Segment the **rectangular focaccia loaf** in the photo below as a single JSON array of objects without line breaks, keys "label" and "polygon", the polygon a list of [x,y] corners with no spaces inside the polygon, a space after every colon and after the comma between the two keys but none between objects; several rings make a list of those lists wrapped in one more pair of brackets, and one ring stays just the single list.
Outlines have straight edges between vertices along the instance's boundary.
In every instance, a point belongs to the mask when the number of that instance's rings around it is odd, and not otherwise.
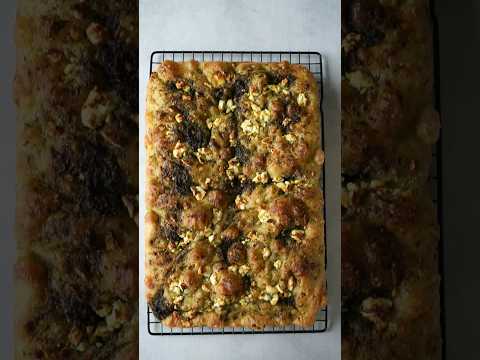
[{"label": "rectangular focaccia loaf", "polygon": [[440,122],[434,107],[432,33],[431,15],[427,0],[399,1],[359,0],[342,1],[342,215],[342,359],[382,359],[441,359],[440,305],[438,252],[439,230],[435,208],[431,198],[432,186],[429,176],[432,163],[432,151],[439,136]]},{"label": "rectangular focaccia loaf", "polygon": [[312,74],[303,66],[286,63],[270,63],[174,62],[165,60],[151,76],[148,87],[146,121],[147,186],[146,203],[146,298],[155,316],[169,326],[181,327],[204,326],[240,326],[259,328],[269,325],[312,325],[319,309],[326,304],[325,286],[323,197],[320,183],[324,158],[321,148],[319,98],[317,84]]}]

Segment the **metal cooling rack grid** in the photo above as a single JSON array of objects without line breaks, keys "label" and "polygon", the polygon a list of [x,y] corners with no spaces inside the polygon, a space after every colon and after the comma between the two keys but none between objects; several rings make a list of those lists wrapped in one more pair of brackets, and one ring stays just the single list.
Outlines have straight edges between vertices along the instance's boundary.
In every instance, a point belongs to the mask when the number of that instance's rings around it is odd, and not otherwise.
[{"label": "metal cooling rack grid", "polygon": [[[317,52],[276,52],[266,51],[262,52],[256,51],[249,52],[233,51],[229,52],[225,51],[156,51],[151,54],[150,61],[150,75],[154,66],[166,60],[179,61],[187,61],[193,59],[198,61],[259,62],[272,62],[287,61],[293,64],[300,64],[305,66],[311,71],[318,83],[320,92],[321,130],[321,144],[323,151],[325,142],[324,137],[325,132],[323,108],[323,76],[322,55]],[[320,333],[325,332],[328,328],[328,306],[320,311],[313,326],[309,327],[290,326],[272,327],[267,327],[263,329],[251,329],[242,327],[236,328],[229,327],[219,328],[198,327],[188,328],[170,328],[165,326],[155,318],[150,308],[147,305],[147,324],[149,335],[221,335],[248,334],[301,333]],[[322,170],[322,185],[325,193],[325,166]],[[325,247],[325,265],[327,265],[326,249]],[[326,238],[326,221],[324,227],[325,240]],[[325,202],[324,203],[324,219],[326,215]]]}]

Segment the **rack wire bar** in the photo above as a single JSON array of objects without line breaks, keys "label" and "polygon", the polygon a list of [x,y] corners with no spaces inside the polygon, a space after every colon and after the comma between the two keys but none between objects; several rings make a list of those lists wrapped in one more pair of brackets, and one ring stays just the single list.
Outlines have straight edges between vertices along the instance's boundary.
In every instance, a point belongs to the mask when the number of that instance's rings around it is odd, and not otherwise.
[{"label": "rack wire bar", "polygon": [[[321,146],[325,151],[325,132],[323,108],[323,70],[322,55],[317,52],[247,51],[154,51],[150,57],[150,74],[154,71],[154,67],[166,60],[182,62],[192,60],[203,61],[250,62],[274,62],[287,61],[293,64],[301,64],[308,68],[314,76],[319,86],[320,96],[321,128]],[[150,308],[147,306],[147,326],[149,335],[223,335],[246,334],[256,334],[321,333],[328,330],[328,309],[326,305],[317,315],[314,325],[309,327],[287,326],[266,327],[262,329],[253,329],[242,327],[211,328],[207,327],[181,328],[169,328],[156,319]],[[324,222],[325,246],[325,267],[327,267],[326,244],[326,222]],[[322,171],[322,186],[325,194],[325,166]],[[324,219],[326,215],[325,201],[324,203]]]}]

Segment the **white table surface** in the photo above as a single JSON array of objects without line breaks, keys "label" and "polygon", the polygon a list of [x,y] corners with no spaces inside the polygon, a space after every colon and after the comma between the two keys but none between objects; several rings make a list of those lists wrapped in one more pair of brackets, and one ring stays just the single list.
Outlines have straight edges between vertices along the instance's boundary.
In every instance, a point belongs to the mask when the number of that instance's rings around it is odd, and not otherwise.
[{"label": "white table surface", "polygon": [[[142,121],[145,110],[145,91],[148,78],[150,53],[156,50],[227,50],[318,51],[324,55],[324,108],[326,131],[326,163],[328,266],[329,329],[326,333],[306,334],[176,336],[152,336],[147,333],[146,305],[144,298],[143,240],[140,240],[140,313],[139,330],[141,359],[189,359],[208,360],[283,359],[307,360],[317,359],[340,360],[341,333],[340,320],[341,313],[340,308],[340,80],[341,76],[340,31],[340,1],[336,0],[230,0],[190,0],[176,1],[140,0],[140,7],[140,117]],[[142,146],[140,152],[140,184],[144,183],[145,154]],[[144,214],[143,193],[141,188],[140,194],[141,219]],[[144,122],[140,121],[140,139],[144,136]],[[143,239],[143,227],[140,226],[140,239]]]}]

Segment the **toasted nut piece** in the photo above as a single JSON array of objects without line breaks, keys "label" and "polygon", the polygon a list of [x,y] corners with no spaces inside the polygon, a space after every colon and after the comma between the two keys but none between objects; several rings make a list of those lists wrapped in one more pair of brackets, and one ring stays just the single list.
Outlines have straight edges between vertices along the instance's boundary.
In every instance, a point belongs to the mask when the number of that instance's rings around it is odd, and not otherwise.
[{"label": "toasted nut piece", "polygon": [[277,292],[276,290],[277,289],[271,286],[272,285],[267,285],[265,291],[269,294],[273,294]]},{"label": "toasted nut piece", "polygon": [[214,73],[212,78],[212,82],[215,87],[217,87],[221,86],[225,84],[225,75],[223,72],[219,71],[218,71]]},{"label": "toasted nut piece", "polygon": [[305,232],[304,230],[300,230],[296,229],[291,231],[291,236],[294,240],[299,241],[303,240],[305,236]]},{"label": "toasted nut piece", "polygon": [[265,301],[270,302],[272,298],[270,294],[266,293],[264,294],[260,296],[259,295],[259,299],[261,299]]},{"label": "toasted nut piece", "polygon": [[295,280],[292,275],[288,280],[288,290],[291,291],[294,289],[295,285]]},{"label": "toasted nut piece", "polygon": [[218,282],[218,281],[216,277],[215,273],[212,273],[209,278],[210,283],[215,286]]},{"label": "toasted nut piece", "polygon": [[264,259],[267,259],[271,254],[271,252],[269,248],[265,247],[262,251],[262,255]]},{"label": "toasted nut piece", "polygon": [[184,297],[180,295],[181,296],[176,297],[173,302],[174,304],[178,304],[183,301]]},{"label": "toasted nut piece", "polygon": [[225,107],[225,102],[224,100],[220,100],[218,104],[218,109],[221,111],[223,111]]},{"label": "toasted nut piece", "polygon": [[171,283],[169,287],[172,292],[177,295],[179,295],[183,292],[183,288],[177,284],[175,283]]},{"label": "toasted nut piece", "polygon": [[232,265],[228,267],[228,270],[232,272],[236,272],[234,273],[238,272],[238,266],[234,265]]},{"label": "toasted nut piece", "polygon": [[213,212],[213,222],[214,224],[218,224],[222,219],[223,215],[223,211],[220,209],[215,209],[214,207]]},{"label": "toasted nut piece", "polygon": [[237,195],[235,199],[235,204],[237,208],[241,210],[245,210],[246,209],[247,201],[243,196],[239,195]]},{"label": "toasted nut piece", "polygon": [[282,124],[285,128],[286,127],[290,124],[292,120],[291,119],[287,117],[288,118],[285,118],[282,122]]},{"label": "toasted nut piece", "polygon": [[261,110],[261,108],[257,105],[255,103],[251,103],[251,107],[254,112],[260,112]]},{"label": "toasted nut piece", "polygon": [[279,182],[275,183],[275,186],[282,190],[283,192],[287,192],[289,188],[290,183],[288,182],[290,181],[286,181],[284,182]]},{"label": "toasted nut piece", "polygon": [[190,231],[186,231],[185,233],[178,235],[187,243],[193,241],[194,237],[192,232]]},{"label": "toasted nut piece", "polygon": [[212,152],[210,148],[200,148],[194,153],[200,163],[202,164],[207,161],[211,161],[213,158]]},{"label": "toasted nut piece", "polygon": [[73,327],[70,332],[68,336],[68,338],[70,342],[73,346],[77,346],[79,345],[83,335],[82,334],[81,330],[77,327]]},{"label": "toasted nut piece", "polygon": [[179,113],[175,115],[175,119],[177,123],[181,123],[184,119],[183,115]]},{"label": "toasted nut piece", "polygon": [[224,300],[220,298],[221,299],[218,299],[214,302],[213,307],[215,308],[219,308],[225,305],[225,301]]},{"label": "toasted nut piece", "polygon": [[233,180],[236,174],[237,176],[240,172],[240,164],[237,158],[235,157],[228,161],[228,167],[226,171],[227,177],[230,179],[228,180]]},{"label": "toasted nut piece", "polygon": [[286,134],[284,137],[287,142],[291,144],[295,143],[296,139],[297,138],[293,135],[289,133],[290,134]]},{"label": "toasted nut piece", "polygon": [[86,34],[88,38],[93,45],[97,45],[101,44],[105,39],[106,41],[107,33],[104,27],[97,23],[93,22],[88,26],[86,30]]},{"label": "toasted nut piece", "polygon": [[238,270],[239,274],[243,275],[247,274],[250,270],[249,266],[247,265],[241,265]]},{"label": "toasted nut piece", "polygon": [[274,294],[272,297],[271,302],[270,300],[271,305],[275,305],[277,304],[279,299],[279,295],[278,294]]},{"label": "toasted nut piece", "polygon": [[99,91],[98,87],[94,87],[90,92],[85,102],[82,107],[81,114],[81,118],[83,125],[89,128],[93,129],[97,129],[103,126],[107,118],[110,114],[112,110],[112,105],[109,97],[105,94]]},{"label": "toasted nut piece", "polygon": [[239,302],[242,306],[246,306],[249,302],[248,298],[241,298],[239,301]]}]

